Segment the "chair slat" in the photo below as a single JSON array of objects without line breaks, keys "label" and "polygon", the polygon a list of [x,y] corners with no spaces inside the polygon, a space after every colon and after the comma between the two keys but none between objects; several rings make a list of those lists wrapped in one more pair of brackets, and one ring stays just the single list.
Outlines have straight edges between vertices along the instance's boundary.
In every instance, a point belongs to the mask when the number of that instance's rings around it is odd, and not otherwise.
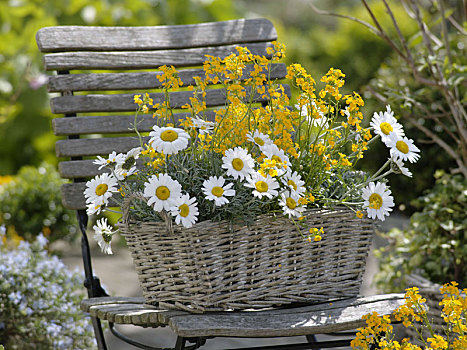
[{"label": "chair slat", "polygon": [[[95,134],[104,134],[127,133],[132,129],[135,119],[135,115],[108,115],[106,116],[94,116],[78,117],[56,118],[52,120],[52,123],[55,135],[59,136],[70,135]],[[157,121],[150,115],[139,115],[137,118],[137,126],[139,132],[145,132],[150,131]],[[191,116],[191,113],[174,113],[174,118],[176,122],[186,119],[186,117]],[[205,114],[206,120],[214,121],[215,111],[206,111]]]},{"label": "chair slat", "polygon": [[[45,70],[66,70],[89,69],[106,69],[110,70],[119,69],[154,69],[163,65],[172,65],[176,67],[193,66],[201,66],[206,59],[206,55],[210,55],[223,58],[235,52],[238,45],[172,50],[148,51],[122,51],[96,52],[88,51],[57,53],[52,53],[43,56]],[[247,47],[253,54],[270,57],[266,51],[268,47],[272,47],[272,43],[253,43],[239,46]]]},{"label": "chair slat", "polygon": [[[118,94],[104,95],[92,94],[88,95],[63,96],[52,98],[50,102],[52,113],[57,114],[83,113],[96,112],[125,112],[136,111],[136,105],[133,98],[135,94]],[[210,107],[221,106],[225,105],[226,97],[225,89],[207,89],[205,98],[206,106]],[[190,91],[177,91],[170,93],[170,103],[172,108],[180,108],[190,102],[189,98],[194,96],[194,92]],[[154,99],[154,103],[162,103],[165,99],[164,93],[149,93],[150,97]],[[253,99],[256,102],[261,102],[267,99],[256,93]],[[283,85],[286,93],[290,94],[290,87],[287,85]]]},{"label": "chair slat", "polygon": [[[57,157],[70,157],[87,156],[106,155],[114,151],[118,153],[128,152],[132,148],[140,146],[138,138],[136,137],[115,137],[101,138],[60,140],[56,142],[56,153]],[[143,137],[143,142],[146,143],[149,141],[149,137]]]},{"label": "chair slat", "polygon": [[84,181],[79,183],[67,183],[61,186],[62,198],[62,203],[64,207],[72,210],[79,210],[86,209],[86,205],[85,198],[83,193],[86,187]]},{"label": "chair slat", "polygon": [[[59,75],[49,77],[48,88],[49,92],[78,91],[94,91],[117,90],[135,90],[161,88],[163,84],[156,78],[163,73],[159,71],[159,72],[116,73],[103,73]],[[204,77],[204,71],[201,69],[186,69],[179,71],[179,76],[185,86],[195,85],[194,76]],[[280,63],[271,65],[270,74],[270,79],[281,79],[285,77],[287,73],[285,64]],[[246,80],[253,69],[252,64],[245,67],[242,80]]]},{"label": "chair slat", "polygon": [[[200,336],[268,337],[285,336],[298,336],[310,334],[323,334],[349,330],[364,326],[366,321],[361,317],[369,313],[376,312],[380,315],[390,315],[393,310],[402,305],[404,301],[403,297],[400,293],[397,298],[391,298],[370,302],[366,302],[364,297],[359,298],[357,305],[335,307],[332,303],[328,304],[323,308],[318,305],[315,311],[312,307],[284,309],[290,311],[276,314],[272,312],[234,313],[214,313],[183,315],[171,317],[169,324],[176,334],[183,337]],[[349,303],[355,299],[349,299]]]},{"label": "chair slat", "polygon": [[[58,166],[59,173],[62,178],[70,179],[81,178],[91,178],[97,175],[105,173],[110,173],[110,171],[107,167],[99,170],[99,166],[93,163],[94,160],[90,159],[86,160],[82,160],[64,161],[59,163]],[[141,169],[143,166],[144,159],[137,159],[137,167]]]},{"label": "chair slat", "polygon": [[42,28],[37,32],[36,39],[39,49],[43,52],[72,51],[84,50],[95,51],[118,50],[146,50],[180,48],[211,46],[240,43],[277,40],[277,34],[273,25],[268,19],[241,19],[221,22],[217,22],[187,25],[142,27],[105,27],[83,26],[63,26]]}]

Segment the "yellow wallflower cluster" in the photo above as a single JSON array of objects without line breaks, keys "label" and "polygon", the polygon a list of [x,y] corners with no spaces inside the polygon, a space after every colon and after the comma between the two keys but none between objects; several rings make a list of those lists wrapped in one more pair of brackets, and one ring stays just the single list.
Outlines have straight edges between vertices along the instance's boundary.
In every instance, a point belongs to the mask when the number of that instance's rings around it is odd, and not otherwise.
[{"label": "yellow wallflower cluster", "polygon": [[[424,350],[463,350],[467,349],[467,331],[466,324],[467,302],[466,300],[467,288],[461,294],[455,281],[442,286],[440,290],[443,295],[443,299],[440,303],[443,307],[442,316],[446,324],[444,335],[439,334],[435,334],[427,314],[426,300],[420,295],[417,287],[410,288],[406,290],[405,299],[405,303],[394,312],[394,316],[397,321],[401,321],[405,327],[415,327],[420,337],[421,342],[425,345]],[[412,344],[408,339],[404,339],[400,342],[396,340],[390,320],[388,315],[380,316],[376,312],[364,316],[367,326],[359,329],[355,339],[352,340],[351,345],[353,349],[365,350],[374,345],[380,349],[423,350],[420,346]],[[422,329],[427,330],[430,335],[425,338]]]}]

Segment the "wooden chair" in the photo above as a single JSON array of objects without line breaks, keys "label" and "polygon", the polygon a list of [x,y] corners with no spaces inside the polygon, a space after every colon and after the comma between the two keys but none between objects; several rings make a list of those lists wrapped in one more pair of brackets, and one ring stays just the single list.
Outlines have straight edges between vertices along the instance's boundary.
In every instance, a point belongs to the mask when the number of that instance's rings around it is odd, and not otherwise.
[{"label": "wooden chair", "polygon": [[[161,87],[156,77],[158,66],[173,65],[180,69],[180,76],[185,86],[194,84],[193,77],[202,74],[201,66],[206,54],[224,57],[233,52],[238,45],[248,47],[253,53],[267,56],[266,50],[278,36],[272,23],[264,19],[238,20],[190,25],[143,27],[100,27],[70,26],[50,27],[39,30],[36,38],[39,49],[44,53],[44,66],[47,71],[56,71],[58,75],[50,76],[48,87],[50,92],[62,94],[50,100],[52,113],[66,116],[52,120],[55,135],[67,137],[56,142],[56,157],[70,159],[59,162],[59,171],[62,177],[73,181],[62,186],[63,202],[67,208],[76,210],[82,235],[82,254],[89,299],[82,301],[81,309],[91,316],[99,349],[107,349],[100,321],[108,321],[113,334],[132,345],[145,349],[156,349],[129,338],[115,328],[115,324],[130,324],[147,327],[169,326],[178,336],[174,349],[194,349],[203,345],[207,339],[218,337],[265,337],[306,336],[307,343],[293,345],[287,344],[283,348],[294,349],[321,348],[348,345],[349,339],[316,343],[315,334],[331,333],[352,330],[363,325],[361,317],[372,310],[387,315],[402,303],[402,295],[398,294],[358,297],[326,303],[288,307],[262,311],[222,312],[201,314],[164,310],[145,304],[143,298],[114,297],[108,296],[93,273],[86,231],[88,220],[83,192],[86,180],[100,173],[91,157],[108,154],[113,151],[125,152],[139,145],[138,140],[128,131],[135,115],[132,95]],[[225,105],[223,89],[208,90],[207,106]],[[174,92],[170,99],[174,107],[179,107],[188,102],[191,91]],[[144,115],[139,119],[139,131],[150,131],[154,123],[151,115]],[[271,78],[283,78],[286,74],[285,64],[275,64]],[[164,98],[162,93],[152,93],[156,102]]]}]

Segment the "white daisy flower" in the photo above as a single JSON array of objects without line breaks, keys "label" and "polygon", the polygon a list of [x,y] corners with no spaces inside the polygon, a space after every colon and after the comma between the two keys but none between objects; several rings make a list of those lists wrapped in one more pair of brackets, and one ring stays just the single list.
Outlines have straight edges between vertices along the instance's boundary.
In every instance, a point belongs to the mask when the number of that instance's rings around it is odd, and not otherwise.
[{"label": "white daisy flower", "polygon": [[148,182],[144,182],[144,190],[143,195],[149,199],[147,203],[150,207],[152,205],[155,211],[159,212],[163,210],[169,211],[174,204],[175,200],[181,196],[181,191],[182,189],[180,184],[178,181],[174,180],[167,174],[161,174],[157,175],[152,175]]},{"label": "white daisy flower", "polygon": [[247,133],[247,139],[252,142],[259,146],[260,148],[266,145],[268,145],[272,144],[272,140],[266,135],[262,133],[257,130],[255,130],[253,134],[250,132]]},{"label": "white daisy flower", "polygon": [[285,186],[286,185],[289,188],[291,192],[294,192],[301,196],[302,195],[306,192],[306,188],[304,186],[305,183],[297,172],[295,172],[287,171],[281,180]]},{"label": "white daisy flower", "polygon": [[393,198],[390,191],[386,186],[386,185],[380,182],[376,183],[370,182],[368,186],[363,189],[362,198],[364,199],[364,203],[363,207],[367,209],[368,217],[374,219],[377,217],[382,221],[384,221],[386,215],[389,216],[389,212],[391,212],[394,205]]},{"label": "white daisy flower", "polygon": [[247,178],[247,182],[244,186],[254,189],[253,194],[254,196],[259,198],[266,197],[270,199],[278,195],[277,189],[279,188],[279,184],[276,179],[267,174],[266,178],[257,172],[253,172],[251,177]]},{"label": "white daisy flower", "polygon": [[274,160],[277,164],[278,175],[281,176],[288,170],[286,169],[290,169],[290,164],[289,157],[286,155],[284,151],[280,149],[274,144],[269,144],[271,145],[266,145],[263,147],[261,147],[261,150],[268,159]]},{"label": "white daisy flower", "polygon": [[235,196],[235,190],[231,189],[234,184],[230,183],[224,186],[225,180],[221,175],[220,177],[210,176],[209,179],[203,182],[203,192],[208,200],[214,201],[216,206],[221,206],[225,204],[229,203],[229,201],[225,196]]},{"label": "white daisy flower", "polygon": [[115,151],[109,154],[107,159],[97,155],[97,159],[93,161],[93,164],[99,165],[99,170],[107,166],[111,167],[115,167],[117,164],[122,162],[124,157],[124,154],[120,153],[118,155]]},{"label": "white daisy flower", "polygon": [[212,131],[214,127],[215,123],[213,122],[207,121],[197,116],[191,119],[193,123],[193,126],[198,129],[199,134],[203,135],[204,134],[210,134]]},{"label": "white daisy flower", "polygon": [[234,149],[230,149],[225,152],[225,156],[222,158],[223,162],[222,168],[227,169],[227,175],[231,176],[235,179],[239,178],[242,180],[246,178],[253,171],[254,163],[253,159],[246,149],[239,147],[235,147]]},{"label": "white daisy flower", "polygon": [[195,222],[197,221],[197,217],[199,213],[197,206],[196,197],[190,198],[189,194],[184,194],[179,198],[174,201],[174,206],[170,208],[171,214],[175,217],[175,221],[178,225],[181,223],[184,227],[188,228],[192,227]]},{"label": "white daisy flower", "polygon": [[171,127],[160,127],[155,125],[149,135],[151,137],[149,142],[156,151],[166,154],[175,154],[187,147],[190,137],[183,129]]},{"label": "white daisy flower", "polygon": [[124,155],[121,161],[116,164],[115,170],[115,174],[118,180],[122,180],[129,176],[134,174],[136,171],[136,161],[141,153],[141,147],[137,147],[132,149]]},{"label": "white daisy flower", "polygon": [[101,211],[104,207],[105,203],[103,202],[97,203],[99,202],[94,202],[86,204],[87,209],[86,210],[87,214],[90,215],[96,214],[96,215],[100,214]]},{"label": "white daisy flower", "polygon": [[391,160],[391,168],[394,173],[398,174],[402,174],[409,177],[412,177],[412,173],[407,169],[409,168],[404,167],[404,163],[399,159],[395,157],[392,157]]},{"label": "white daisy flower", "polygon": [[300,196],[296,193],[290,191],[286,191],[280,194],[280,196],[279,203],[284,211],[284,215],[288,215],[289,218],[293,216],[297,217],[301,217],[302,216],[304,211],[305,211],[305,207],[299,205],[298,201],[299,201]]},{"label": "white daisy flower", "polygon": [[407,160],[412,163],[415,163],[421,156],[417,153],[421,151],[414,145],[413,140],[409,139],[406,137],[401,137],[395,133],[391,132],[389,137],[389,141],[388,141],[387,145],[390,149],[390,153],[392,158],[397,158],[403,161]]},{"label": "white daisy flower", "polygon": [[382,141],[386,144],[388,143],[390,134],[392,132],[396,133],[400,137],[404,136],[404,131],[402,125],[398,123],[389,105],[386,106],[387,110],[384,112],[374,113],[373,117],[370,123],[370,126],[373,127],[374,131],[381,136]]},{"label": "white daisy flower", "polygon": [[84,195],[86,199],[86,203],[96,203],[100,205],[104,205],[108,203],[108,199],[112,196],[112,193],[117,191],[118,184],[117,180],[114,176],[107,173],[103,173],[105,174],[98,175],[93,179],[87,182],[86,183],[86,188],[84,192]]},{"label": "white daisy flower", "polygon": [[113,231],[111,226],[107,223],[107,219],[105,218],[96,221],[96,225],[93,226],[94,232],[94,238],[97,242],[102,251],[107,254],[113,254],[111,247],[111,242],[113,235],[118,231]]}]

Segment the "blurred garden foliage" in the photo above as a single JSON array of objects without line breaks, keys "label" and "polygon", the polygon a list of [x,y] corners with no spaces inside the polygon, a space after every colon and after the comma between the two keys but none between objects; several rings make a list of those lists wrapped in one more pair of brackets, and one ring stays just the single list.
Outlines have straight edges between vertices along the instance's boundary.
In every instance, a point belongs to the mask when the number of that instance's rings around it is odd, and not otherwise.
[{"label": "blurred garden foliage", "polygon": [[390,292],[399,291],[408,285],[406,278],[411,273],[421,274],[433,282],[441,284],[451,281],[457,281],[462,287],[467,285],[467,179],[460,174],[452,175],[439,171],[436,175],[436,185],[424,195],[413,201],[413,205],[419,210],[411,216],[410,223],[404,230],[394,229],[382,236],[388,240],[389,245],[379,249],[376,253],[379,259],[379,271],[376,279],[380,289]]},{"label": "blurred garden foliage", "polygon": [[16,176],[9,178],[7,182],[0,184],[0,223],[6,226],[9,235],[13,236],[17,235],[30,242],[34,241],[36,236],[42,232],[52,242],[63,237],[70,241],[76,237],[77,231],[75,213],[62,207],[60,186],[65,182],[59,176],[54,166],[43,163],[38,168],[33,166],[23,166]]}]

